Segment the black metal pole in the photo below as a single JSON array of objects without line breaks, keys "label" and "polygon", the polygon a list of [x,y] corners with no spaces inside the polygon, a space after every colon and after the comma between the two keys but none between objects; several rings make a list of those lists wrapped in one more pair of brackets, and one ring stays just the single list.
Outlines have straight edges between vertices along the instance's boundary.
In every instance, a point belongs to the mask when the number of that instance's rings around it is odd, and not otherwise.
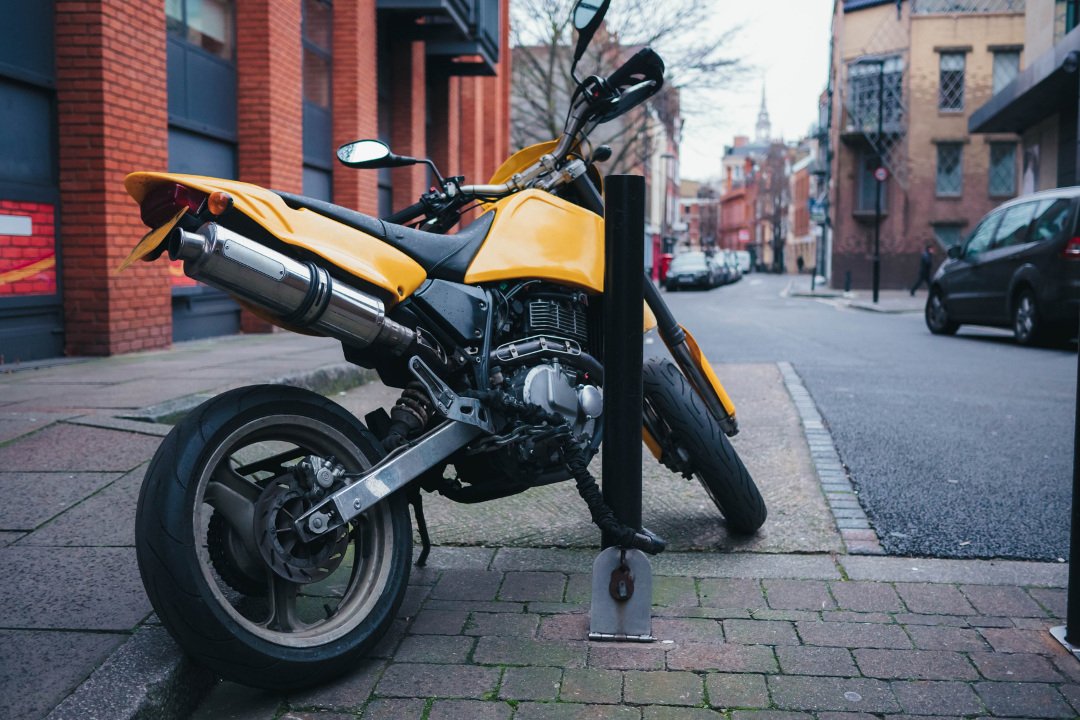
[{"label": "black metal pole", "polygon": [[876,177],[878,168],[882,167],[883,159],[880,151],[883,134],[883,79],[884,61],[878,61],[878,102],[877,125],[877,138],[878,142],[877,155],[878,161],[875,170],[876,196],[875,201],[875,225],[873,263],[873,303],[878,303],[879,299],[880,277],[880,237],[882,180]]},{"label": "black metal pole", "polygon": [[1070,548],[1065,636],[1066,641],[1074,646],[1080,646],[1080,598],[1076,597],[1080,590],[1080,354],[1078,354],[1077,387],[1077,400],[1074,431],[1074,463],[1071,512]]},{"label": "black metal pole", "polygon": [[[642,461],[641,441],[642,425],[643,300],[645,184],[642,176],[614,175],[605,178],[605,279],[603,309],[604,333],[604,433],[602,464],[603,478],[602,488],[603,498],[621,522],[635,529],[641,529]],[[605,535],[602,540],[604,548],[614,545],[613,539]]]}]

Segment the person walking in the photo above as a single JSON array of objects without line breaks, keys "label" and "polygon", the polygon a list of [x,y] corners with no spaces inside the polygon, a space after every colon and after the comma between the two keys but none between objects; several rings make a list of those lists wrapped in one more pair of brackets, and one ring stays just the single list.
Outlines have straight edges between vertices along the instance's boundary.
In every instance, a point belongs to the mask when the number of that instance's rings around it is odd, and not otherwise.
[{"label": "person walking", "polygon": [[910,290],[910,295],[914,296],[917,289],[925,282],[928,288],[930,283],[932,265],[933,261],[934,249],[932,244],[927,244],[920,257],[919,275]]}]

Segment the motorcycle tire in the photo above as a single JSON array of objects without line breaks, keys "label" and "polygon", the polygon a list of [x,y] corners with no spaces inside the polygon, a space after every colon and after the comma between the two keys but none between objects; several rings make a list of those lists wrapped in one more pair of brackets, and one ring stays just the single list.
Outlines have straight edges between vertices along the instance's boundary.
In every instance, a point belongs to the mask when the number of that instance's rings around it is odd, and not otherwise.
[{"label": "motorcycle tire", "polygon": [[[168,434],[150,464],[139,497],[136,520],[136,552],[143,584],[161,621],[186,653],[224,678],[259,688],[290,690],[324,682],[354,667],[390,627],[406,591],[412,552],[412,530],[404,493],[395,493],[326,539],[306,544],[292,540],[289,518],[306,509],[304,470],[289,464],[313,456],[327,460],[348,472],[360,472],[382,458],[381,446],[363,424],[339,405],[312,392],[293,387],[264,385],[231,390],[195,408]],[[225,534],[209,531],[213,515],[226,515],[234,535],[226,553],[212,547]],[[247,578],[263,576],[264,590],[243,595],[244,584],[235,582],[235,570],[244,567]],[[307,572],[298,583],[284,579],[291,568]]]},{"label": "motorcycle tire", "polygon": [[693,472],[724,517],[731,532],[739,534],[753,534],[766,521],[767,511],[763,498],[746,468],[717,422],[674,363],[668,359],[654,359],[647,360],[643,368],[643,389],[646,412],[660,419],[662,427],[654,429],[667,436],[661,440],[661,445],[675,446],[684,453]]}]

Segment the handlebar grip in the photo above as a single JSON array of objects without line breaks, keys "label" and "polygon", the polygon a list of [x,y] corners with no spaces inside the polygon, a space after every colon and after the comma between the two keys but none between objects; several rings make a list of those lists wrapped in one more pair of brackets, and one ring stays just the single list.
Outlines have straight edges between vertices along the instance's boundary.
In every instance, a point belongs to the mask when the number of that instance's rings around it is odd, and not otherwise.
[{"label": "handlebar grip", "polygon": [[607,80],[612,87],[618,89],[624,86],[633,85],[645,80],[654,80],[657,84],[657,91],[663,83],[665,68],[662,58],[650,48],[646,47],[640,50],[621,66],[612,73]]},{"label": "handlebar grip", "polygon": [[426,211],[426,205],[421,201],[396,212],[382,219],[386,222],[394,224],[402,224],[415,219]]}]

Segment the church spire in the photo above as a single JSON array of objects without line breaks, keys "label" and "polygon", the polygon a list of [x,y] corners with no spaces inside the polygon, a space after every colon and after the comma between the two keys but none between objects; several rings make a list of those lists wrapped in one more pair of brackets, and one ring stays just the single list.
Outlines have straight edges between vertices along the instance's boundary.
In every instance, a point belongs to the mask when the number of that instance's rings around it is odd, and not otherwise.
[{"label": "church spire", "polygon": [[758,143],[766,143],[770,141],[771,137],[771,124],[766,104],[766,93],[765,82],[763,81],[762,89],[761,104],[756,124],[756,129],[755,138]]}]

